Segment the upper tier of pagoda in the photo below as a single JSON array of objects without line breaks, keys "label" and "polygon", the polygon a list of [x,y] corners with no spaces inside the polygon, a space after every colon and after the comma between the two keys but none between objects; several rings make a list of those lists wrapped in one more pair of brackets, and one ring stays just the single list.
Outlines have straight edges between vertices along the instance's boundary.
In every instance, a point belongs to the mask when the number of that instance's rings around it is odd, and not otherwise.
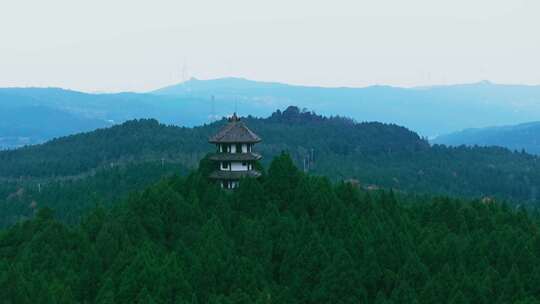
[{"label": "upper tier of pagoda", "polygon": [[222,128],[218,133],[211,137],[210,136],[209,142],[218,144],[221,143],[257,143],[261,141],[261,138],[254,133],[239,119],[235,113],[229,120],[229,124]]}]

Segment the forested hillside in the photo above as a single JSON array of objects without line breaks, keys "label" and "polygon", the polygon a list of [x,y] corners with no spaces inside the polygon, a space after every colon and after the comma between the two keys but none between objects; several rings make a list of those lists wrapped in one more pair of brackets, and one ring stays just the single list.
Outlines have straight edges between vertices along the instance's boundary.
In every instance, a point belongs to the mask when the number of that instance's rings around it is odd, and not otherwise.
[{"label": "forested hillside", "polygon": [[231,194],[207,183],[205,176],[209,169],[204,161],[199,171],[188,176],[167,178],[108,210],[98,207],[86,216],[80,225],[69,227],[55,220],[53,210],[41,209],[35,219],[23,222],[0,232],[0,298],[5,303],[348,303],[539,303],[540,253],[539,217],[492,202],[468,201],[454,199],[406,196],[389,192],[363,192],[349,183],[332,184],[327,178],[306,175],[296,169],[287,154],[274,160],[261,180],[243,180],[239,189]]},{"label": "forested hillside", "polygon": [[[30,146],[16,150],[0,152],[0,177],[9,178],[77,175],[112,162],[124,162],[151,159],[164,159],[178,161],[186,165],[195,167],[199,160],[209,151],[213,151],[214,147],[208,143],[208,138],[224,125],[225,119],[212,124],[193,128],[182,128],[160,124],[155,120],[134,120],[113,127],[56,139],[42,145]],[[413,152],[428,148],[428,144],[417,135],[402,127],[377,123],[356,123],[349,119],[339,117],[327,118],[308,112],[301,112],[295,107],[290,107],[287,111],[275,113],[267,119],[246,118],[247,124],[264,138],[262,144],[257,146],[264,156],[274,156],[287,149],[298,159],[308,156],[313,147],[316,159],[324,162],[326,154],[345,155],[358,152],[370,155],[393,153]]]},{"label": "forested hillside", "polygon": [[58,219],[71,224],[78,223],[82,215],[89,210],[94,208],[98,205],[102,207],[110,207],[127,196],[131,192],[141,190],[165,176],[178,175],[186,175],[189,170],[180,164],[154,161],[148,162],[132,163],[99,169],[77,178],[61,179],[33,179],[29,180],[4,182],[0,183],[0,227],[5,227],[24,220],[32,218],[40,208],[48,207],[54,209]]},{"label": "forested hillside", "polygon": [[[329,176],[332,180],[355,179],[363,186],[390,188],[410,192],[447,194],[463,197],[498,197],[536,207],[540,178],[540,163],[538,157],[499,148],[459,147],[432,146],[413,132],[398,126],[371,122],[357,123],[349,119],[338,117],[324,117],[291,107],[284,112],[277,111],[268,118],[245,118],[249,127],[263,138],[263,142],[255,147],[263,156],[263,166],[282,151],[288,151],[297,165],[313,174]],[[52,180],[81,178],[99,168],[148,162],[163,162],[181,165],[188,168],[196,168],[198,161],[215,148],[207,142],[208,137],[224,124],[224,120],[208,125],[192,128],[182,128],[163,125],[154,120],[136,120],[109,128],[62,138],[41,145],[0,152],[0,189],[6,182],[31,184],[34,188],[37,180]],[[0,197],[0,203],[5,202],[10,193]]]}]

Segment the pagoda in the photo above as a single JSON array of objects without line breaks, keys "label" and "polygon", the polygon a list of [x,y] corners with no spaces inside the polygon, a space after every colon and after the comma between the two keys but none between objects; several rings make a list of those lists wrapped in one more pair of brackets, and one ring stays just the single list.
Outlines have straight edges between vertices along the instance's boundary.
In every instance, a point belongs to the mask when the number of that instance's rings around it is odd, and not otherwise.
[{"label": "pagoda", "polygon": [[215,180],[225,189],[233,189],[238,187],[240,179],[246,177],[256,178],[260,176],[260,172],[254,169],[254,162],[260,159],[262,155],[252,152],[253,146],[257,143],[261,141],[261,138],[250,130],[235,113],[228,120],[228,124],[223,127],[220,131],[209,139],[209,142],[216,145],[216,153],[210,154],[209,159],[217,162],[219,166],[218,170],[211,173],[209,177]]}]

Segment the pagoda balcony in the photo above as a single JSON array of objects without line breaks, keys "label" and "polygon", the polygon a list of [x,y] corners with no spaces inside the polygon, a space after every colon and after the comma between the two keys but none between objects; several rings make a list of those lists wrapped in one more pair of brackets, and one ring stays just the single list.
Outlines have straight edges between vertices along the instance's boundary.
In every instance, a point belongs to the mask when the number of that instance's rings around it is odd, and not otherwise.
[{"label": "pagoda balcony", "polygon": [[256,178],[261,176],[260,172],[255,170],[239,171],[223,171],[219,170],[213,172],[208,176],[213,179],[226,180],[238,180],[242,178],[249,177]]}]

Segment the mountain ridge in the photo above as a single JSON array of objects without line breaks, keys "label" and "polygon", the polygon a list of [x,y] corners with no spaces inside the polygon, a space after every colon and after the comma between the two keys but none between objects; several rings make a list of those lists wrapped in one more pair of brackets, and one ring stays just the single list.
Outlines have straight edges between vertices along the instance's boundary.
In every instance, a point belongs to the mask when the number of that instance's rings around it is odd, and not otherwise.
[{"label": "mountain ridge", "polygon": [[[537,198],[535,184],[540,182],[540,164],[537,157],[500,148],[430,146],[426,139],[406,128],[397,125],[374,122],[359,122],[343,117],[326,117],[294,107],[290,107],[283,111],[278,111],[266,118],[243,117],[249,127],[264,140],[258,147],[263,157],[263,164],[283,151],[288,151],[299,167],[308,159],[306,170],[335,179],[354,178],[365,184],[371,184],[408,191],[450,194],[471,197],[494,196],[536,204]],[[191,128],[160,124],[156,119],[142,119],[87,133],[65,137],[40,145],[9,151],[0,152],[0,172],[3,178],[30,180],[75,175],[111,164],[150,161],[161,161],[176,162],[187,168],[196,168],[200,159],[214,148],[207,141],[227,120],[221,120],[214,123]]]},{"label": "mountain ridge", "polygon": [[[347,116],[359,121],[377,121],[401,125],[430,138],[468,128],[486,127],[491,125],[524,123],[540,118],[540,86],[503,85],[490,83],[482,83],[422,88],[405,88],[388,86],[350,87],[322,87],[300,86],[275,82],[261,82],[238,78],[223,78],[211,80],[189,80],[183,83],[144,93],[125,92],[92,94],[58,88],[20,88],[0,89],[0,112],[8,113],[14,109],[29,105],[38,105],[75,116],[82,121],[92,119],[101,121],[101,127],[134,119],[155,118],[164,123],[185,126],[195,126],[210,122],[218,118],[232,114],[236,109],[239,114],[265,118],[277,108],[284,108],[292,104],[302,108],[308,108],[328,116],[333,115]],[[22,127],[18,130],[0,128],[0,138],[30,138],[28,144],[40,143],[52,137],[26,131]],[[12,115],[11,119],[27,126],[33,123],[24,115]],[[62,136],[88,130],[75,124],[70,130],[57,135]],[[29,114],[47,116],[37,109]],[[41,131],[50,128],[50,124],[43,124]],[[12,142],[11,147],[21,146]]]},{"label": "mountain ridge", "polygon": [[483,146],[499,146],[514,150],[523,150],[533,154],[540,154],[540,121],[535,121],[516,125],[496,126],[481,128],[472,128],[440,136],[434,139],[433,143],[449,145],[453,146],[466,145],[470,146],[474,145]]}]

